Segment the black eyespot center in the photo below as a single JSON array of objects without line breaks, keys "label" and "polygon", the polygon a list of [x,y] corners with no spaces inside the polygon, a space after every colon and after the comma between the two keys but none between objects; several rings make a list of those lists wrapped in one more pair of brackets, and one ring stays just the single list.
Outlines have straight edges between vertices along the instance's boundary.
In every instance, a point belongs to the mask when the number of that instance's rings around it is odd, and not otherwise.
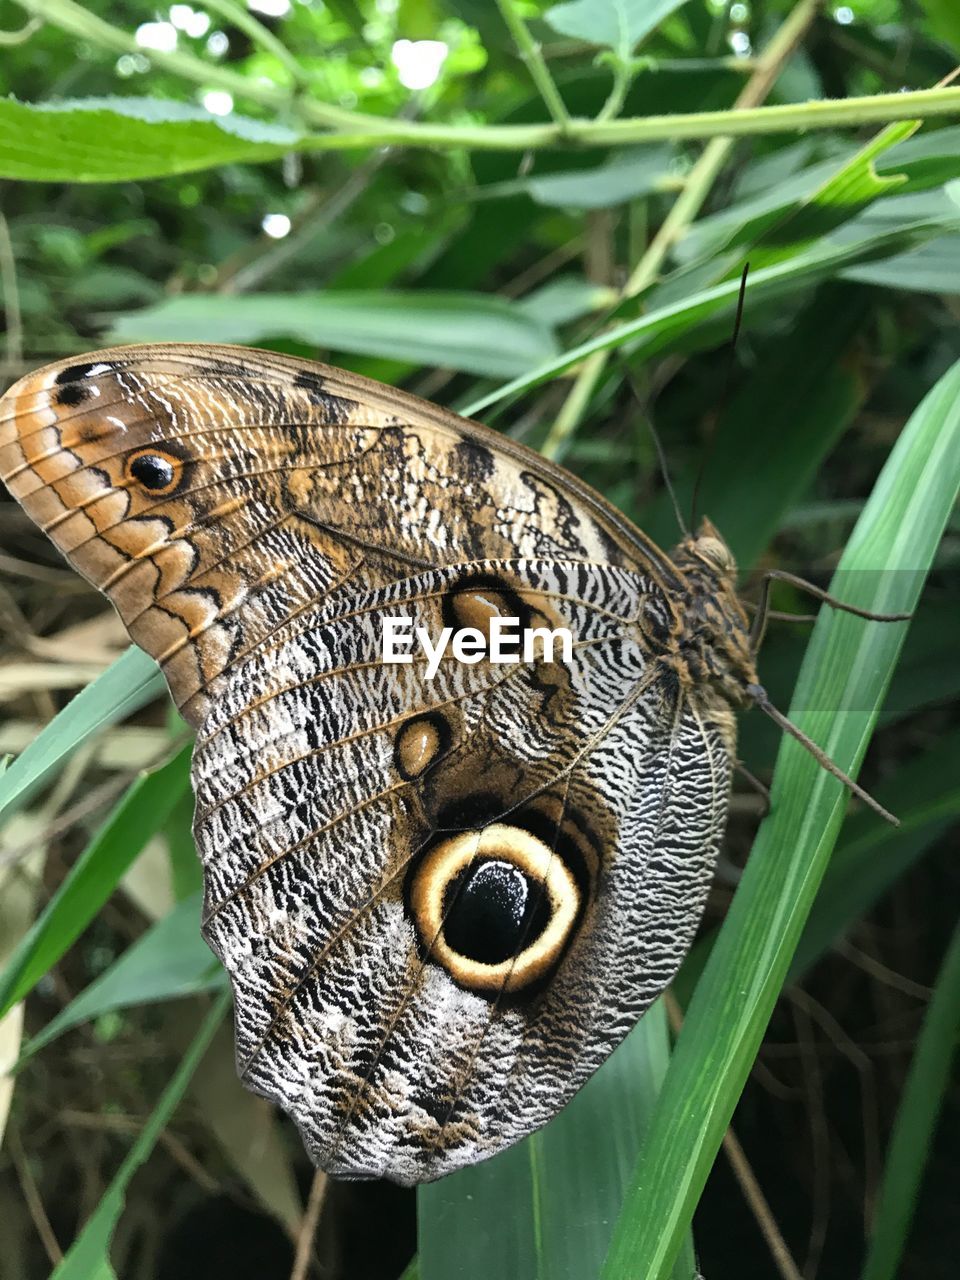
[{"label": "black eyespot center", "polygon": [[79,405],[90,398],[90,388],[78,383],[69,383],[60,387],[55,396],[55,401],[59,406],[74,407]]},{"label": "black eyespot center", "polygon": [[510,959],[532,944],[548,925],[550,912],[543,885],[533,882],[516,864],[500,859],[485,859],[467,867],[448,887],[445,906],[444,935],[448,946],[468,959],[487,964],[499,964]]},{"label": "black eyespot center", "polygon": [[147,489],[153,491],[163,490],[169,487],[174,479],[174,466],[167,458],[157,454],[143,453],[134,458],[129,468],[131,476]]}]

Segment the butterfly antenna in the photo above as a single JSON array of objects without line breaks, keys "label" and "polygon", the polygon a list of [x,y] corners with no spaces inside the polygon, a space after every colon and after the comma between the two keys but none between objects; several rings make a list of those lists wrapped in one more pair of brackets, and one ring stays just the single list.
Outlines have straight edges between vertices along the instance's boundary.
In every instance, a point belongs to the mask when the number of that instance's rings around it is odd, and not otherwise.
[{"label": "butterfly antenna", "polygon": [[[686,525],[678,499],[668,469],[665,451],[658,432],[649,414],[644,413],[644,418],[657,455],[659,468],[681,532],[685,536],[689,536],[690,531]],[[632,373],[625,361],[621,360],[625,379],[639,405],[643,408],[644,399],[637,386]]]},{"label": "butterfly antenna", "polygon": [[774,721],[780,729],[794,738],[811,754],[818,764],[838,780],[886,821],[894,826],[900,826],[899,820],[834,763],[821,748],[771,703],[765,689],[759,685],[752,684],[747,686],[746,692],[760,709]]},{"label": "butterfly antenna", "polygon": [[[735,352],[741,330],[744,311],[746,286],[750,261],[746,261],[742,269],[736,310],[730,348],[730,359],[728,363],[724,384],[714,416],[715,421],[719,420],[729,401]],[[706,467],[712,455],[716,439],[716,432],[714,432],[704,452],[695,480],[691,502],[691,526],[696,528],[699,494]]]}]

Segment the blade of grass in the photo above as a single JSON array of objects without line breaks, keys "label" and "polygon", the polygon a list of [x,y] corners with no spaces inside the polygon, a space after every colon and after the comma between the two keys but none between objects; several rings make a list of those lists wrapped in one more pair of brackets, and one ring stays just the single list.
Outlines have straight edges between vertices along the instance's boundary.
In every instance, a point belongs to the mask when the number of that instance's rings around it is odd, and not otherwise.
[{"label": "blade of grass", "polygon": [[[736,307],[740,292],[740,280],[726,280],[673,301],[606,331],[479,398],[461,411],[467,416],[474,416],[496,403],[527,391],[563,373],[598,351],[611,350],[631,342],[631,352],[642,350],[646,358],[679,345],[696,328]],[[751,307],[786,295],[838,273],[843,268],[859,262],[884,257],[929,238],[943,230],[940,222],[919,220],[892,230],[864,234],[864,238],[846,243],[827,241],[805,253],[750,274],[747,286],[747,305]]]},{"label": "blade of grass", "polygon": [[[421,1280],[485,1280],[492,1274],[503,1280],[583,1280],[598,1273],[627,1180],[670,1058],[665,1008],[658,1002],[577,1096],[548,1126],[494,1159],[421,1188],[418,1195]],[[692,1280],[696,1270],[690,1238],[674,1273],[677,1280]],[[618,1119],[614,1131],[608,1127],[611,1115]]]},{"label": "blade of grass", "polygon": [[[845,931],[851,928],[895,882],[929,850],[960,816],[960,790],[955,763],[960,747],[960,731],[936,740],[935,746],[904,765],[893,777],[873,791],[876,799],[899,818],[900,826],[895,828],[877,821],[867,808],[853,814],[844,826],[792,959],[788,980],[795,983]],[[704,934],[690,951],[671,989],[682,1008],[687,1008],[719,932],[719,928]]]},{"label": "blade of grass", "polygon": [[960,928],[958,924],[948,948],[920,1034],[895,1121],[887,1156],[862,1280],[895,1280],[911,1224],[916,1200],[936,1120],[947,1088],[960,1025]]},{"label": "blade of grass", "polygon": [[164,689],[162,678],[154,662],[139,649],[130,648],[94,681],[76,696],[17,758],[0,778],[0,821],[8,817],[25,803],[75,751],[95,733],[123,719],[159,695]]},{"label": "blade of grass", "polygon": [[62,1261],[51,1274],[50,1280],[100,1280],[114,1275],[108,1255],[112,1235],[123,1209],[127,1187],[134,1173],[146,1161],[164,1128],[171,1118],[229,1005],[229,992],[224,991],[210,1009],[140,1135],[98,1204],[97,1208]]},{"label": "blade of grass", "polygon": [[904,764],[882,789],[877,788],[878,799],[901,819],[899,829],[875,822],[866,810],[851,816],[835,851],[790,966],[790,981],[798,981],[803,973],[849,927],[869,910],[875,902],[937,839],[960,815],[960,783],[956,763],[960,755],[960,730],[939,737],[932,748]]},{"label": "blade of grass", "polygon": [[0,1016],[21,999],[67,950],[112,893],[119,880],[149,839],[161,828],[176,803],[189,786],[190,745],[157,770],[141,775],[127,792],[71,869],[60,887],[14,953],[0,977]]},{"label": "blade of grass", "polygon": [[[757,1050],[830,855],[848,801],[844,788],[790,738],[783,738],[772,790],[770,815],[764,823],[726,921],[695,992],[602,1271],[603,1280],[642,1276],[647,1280],[659,1280],[668,1275]],[[857,606],[883,612],[912,610],[960,486],[960,363],[942,378],[910,419],[891,454],[852,535],[832,590]],[[855,774],[864,753],[905,634],[906,624],[871,623],[844,613],[822,611],[808,649],[790,715],[844,770]]]},{"label": "blade of grass", "polygon": [[25,1046],[18,1065],[70,1028],[110,1011],[194,994],[223,986],[226,982],[225,973],[202,940],[200,932],[200,895],[196,894],[181,902],[167,915],[153,925],[98,977],[82,991]]}]

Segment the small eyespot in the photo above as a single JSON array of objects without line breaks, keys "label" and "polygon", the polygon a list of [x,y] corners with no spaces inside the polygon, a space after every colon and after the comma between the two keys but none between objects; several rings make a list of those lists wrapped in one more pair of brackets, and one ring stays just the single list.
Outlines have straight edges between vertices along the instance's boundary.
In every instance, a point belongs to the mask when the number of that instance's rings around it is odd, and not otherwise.
[{"label": "small eyespot", "polygon": [[128,474],[143,487],[153,493],[161,493],[169,490],[174,485],[176,477],[176,468],[169,458],[153,452],[148,451],[137,454],[128,464]]}]

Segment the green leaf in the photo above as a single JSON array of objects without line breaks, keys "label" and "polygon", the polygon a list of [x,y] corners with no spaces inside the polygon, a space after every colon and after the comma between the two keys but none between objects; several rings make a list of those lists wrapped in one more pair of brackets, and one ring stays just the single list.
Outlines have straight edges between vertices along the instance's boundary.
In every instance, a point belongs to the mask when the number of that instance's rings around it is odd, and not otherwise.
[{"label": "green leaf", "polygon": [[137,648],[129,648],[91,684],[78,694],[16,759],[0,780],[0,820],[5,819],[27,802],[30,798],[70,756],[94,734],[126,717],[158,696],[166,688],[156,664]]},{"label": "green leaf", "polygon": [[[663,1280],[671,1267],[755,1055],[828,861],[846,806],[845,789],[792,738],[783,737],[772,789],[771,813],[762,826],[726,921],[695,991],[602,1273],[604,1280],[641,1276],[648,1280]],[[941,380],[914,413],[888,459],[842,557],[840,595],[860,607],[884,612],[913,610],[960,486],[960,363]],[[868,743],[907,625],[873,622],[822,609],[797,685],[791,716],[843,770],[855,773]]]},{"label": "green leaf", "polygon": [[960,53],[960,13],[954,0],[920,0],[920,5],[925,12],[932,31],[953,49],[954,53]]},{"label": "green leaf", "polygon": [[596,45],[609,47],[615,52],[619,60],[625,62],[644,38],[657,28],[662,21],[682,6],[687,0],[573,0],[547,10],[543,18],[558,33]]},{"label": "green leaf", "polygon": [[184,1094],[191,1078],[229,1006],[229,992],[224,992],[211,1007],[140,1135],[98,1204],[97,1208],[64,1258],[51,1274],[50,1280],[102,1280],[114,1276],[108,1254],[113,1233],[124,1207],[126,1191],[133,1174],[145,1162]]},{"label": "green leaf", "polygon": [[305,143],[305,136],[286,128],[235,115],[220,117],[186,104],[161,99],[117,97],[30,104],[0,98],[0,177],[31,181],[62,182],[109,182],[179,174],[239,162],[261,162],[279,158]]},{"label": "green leaf", "polygon": [[516,304],[500,298],[470,293],[371,291],[228,296],[185,295],[119,318],[111,327],[110,338],[116,342],[186,341],[259,343],[285,336],[323,349],[409,361],[427,367],[450,367],[484,376],[508,376],[555,355],[557,346],[550,330]]},{"label": "green leaf", "polygon": [[549,207],[585,210],[613,207],[651,193],[661,188],[670,171],[673,154],[673,146],[664,145],[628,149],[614,154],[602,165],[591,169],[532,176],[510,185],[511,190],[525,189],[536,202]]},{"label": "green leaf", "polygon": [[960,778],[955,764],[960,755],[960,730],[938,738],[932,748],[907,761],[877,793],[877,799],[900,819],[899,828],[877,822],[867,809],[850,817],[832,858],[791,963],[790,981],[798,981],[803,972],[850,926],[865,915],[873,905],[960,815]]},{"label": "green leaf", "polygon": [[[796,984],[832,945],[861,919],[900,876],[929,851],[960,815],[960,785],[957,781],[955,763],[960,746],[960,732],[938,739],[933,747],[902,767],[893,778],[874,788],[874,797],[900,820],[899,828],[877,822],[873,812],[862,808],[845,822],[791,962],[788,981]],[[683,1008],[687,1006],[720,930],[715,929],[704,934],[690,951],[671,989]]]},{"label": "green leaf", "polygon": [[166,916],[157,922],[135,942],[102,974],[79,994],[24,1047],[20,1061],[30,1056],[72,1027],[114,1010],[190,995],[224,986],[228,979],[202,939],[200,931],[201,895],[194,895],[181,902]]},{"label": "green leaf", "polygon": [[17,948],[0,977],[0,1017],[22,998],[67,950],[112,893],[119,880],[150,838],[161,828],[181,795],[188,789],[191,747],[185,747],[163,767],[141,776],[126,793],[95,837],[76,861],[63,883]]},{"label": "green leaf", "polygon": [[[733,552],[744,578],[748,577],[779,526],[784,512],[801,497],[862,403],[866,387],[855,358],[869,310],[867,291],[831,284],[820,290],[798,317],[785,344],[780,334],[758,343],[751,375],[721,415],[703,470],[697,506],[715,522]],[[650,512],[644,512],[644,529],[662,545],[670,545],[677,535],[676,518],[667,494]],[[693,480],[674,485],[682,512],[692,510]],[[771,448],[771,424],[776,424],[776,449]]]},{"label": "green leaf", "polygon": [[862,1280],[893,1280],[899,1269],[937,1117],[950,1082],[951,1067],[960,1031],[960,925],[956,926],[925,1017],[894,1124],[887,1155]]},{"label": "green leaf", "polygon": [[[952,127],[897,140],[885,150],[874,150],[874,144],[885,136],[885,130],[863,149],[848,149],[797,172],[759,183],[759,193],[706,217],[697,220],[676,248],[676,257],[685,263],[726,249],[750,244],[763,235],[766,229],[781,224],[806,207],[819,203],[824,224],[840,225],[866,203],[850,204],[853,193],[848,189],[831,214],[822,194],[845,175],[862,183],[860,194],[868,194],[871,187],[881,207],[895,206],[904,193],[919,193],[960,177],[960,128]],[[766,159],[753,166],[764,175]],[[751,265],[759,266],[751,254]]]},{"label": "green leaf", "polygon": [[883,287],[949,295],[960,294],[960,234],[950,234],[935,238],[907,252],[878,261],[849,268],[843,272],[844,279]]},{"label": "green leaf", "polygon": [[526,313],[533,316],[543,324],[553,327],[563,325],[613,305],[618,299],[617,291],[608,286],[600,285],[578,276],[558,276],[534,292],[523,297],[518,304]]},{"label": "green leaf", "polygon": [[748,237],[751,267],[759,268],[795,255],[850,219],[878,199],[901,187],[907,179],[899,174],[879,176],[874,165],[877,158],[911,136],[920,127],[918,122],[905,121],[888,126],[863,147],[807,199],[783,216],[778,216],[758,234],[755,226]]},{"label": "green leaf", "polygon": [[[462,411],[473,417],[497,402],[527,391],[561,374],[593,353],[631,344],[629,349],[648,358],[663,351],[685,347],[693,330],[705,328],[709,322],[732,313],[740,295],[740,280],[725,280],[659,306],[643,315],[608,330],[481,397]],[[922,219],[909,226],[890,231],[864,232],[863,239],[842,243],[826,241],[807,252],[752,273],[747,282],[747,307],[753,307],[788,295],[798,289],[835,275],[843,268],[856,262],[887,255],[909,242],[925,238],[939,230],[939,225]]]},{"label": "green leaf", "polygon": [[[549,1125],[495,1158],[419,1188],[418,1199],[420,1280],[567,1280],[597,1276],[628,1177],[666,1069],[669,1045],[664,1007],[659,1001],[570,1103]],[[694,1274],[692,1248],[675,1275],[690,1280]]]}]

